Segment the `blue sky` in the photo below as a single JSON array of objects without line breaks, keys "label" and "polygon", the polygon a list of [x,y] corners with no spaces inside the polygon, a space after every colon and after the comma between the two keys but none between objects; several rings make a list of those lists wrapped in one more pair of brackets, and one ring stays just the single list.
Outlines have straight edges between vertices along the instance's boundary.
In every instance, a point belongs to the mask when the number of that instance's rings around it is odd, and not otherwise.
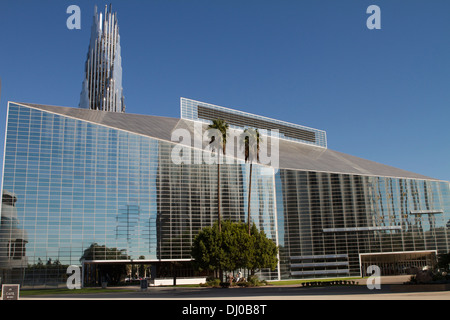
[{"label": "blue sky", "polygon": [[[179,100],[181,96],[320,129],[327,131],[328,148],[443,180],[450,180],[450,108],[450,0],[240,0],[130,0],[124,1],[0,0],[0,76],[2,83],[0,102],[0,131],[4,136],[7,101],[12,101],[78,107],[95,3],[101,8],[110,3],[118,14],[122,48],[124,93],[128,113],[179,117]],[[70,30],[66,28],[67,6],[77,4],[82,12],[81,30]],[[367,7],[377,4],[381,10],[381,30],[370,30],[366,27]],[[0,140],[2,151],[4,137]]]}]

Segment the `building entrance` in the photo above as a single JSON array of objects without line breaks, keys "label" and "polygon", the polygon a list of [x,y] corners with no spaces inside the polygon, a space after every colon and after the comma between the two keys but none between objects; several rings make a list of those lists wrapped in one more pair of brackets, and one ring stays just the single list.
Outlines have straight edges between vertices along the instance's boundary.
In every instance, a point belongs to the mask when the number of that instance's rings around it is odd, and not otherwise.
[{"label": "building entrance", "polygon": [[437,264],[437,251],[415,251],[413,252],[405,252],[383,253],[360,254],[360,263],[362,276],[370,276],[367,272],[368,266],[375,265],[380,268],[382,276],[399,275],[405,275],[414,274],[425,267],[432,268]]},{"label": "building entrance", "polygon": [[104,261],[84,261],[82,268],[82,280],[84,286],[100,286],[104,281],[112,285],[117,285],[121,283],[138,283],[142,279],[154,280],[155,278],[162,279],[191,278],[200,275],[193,269],[191,261],[156,261],[150,260],[146,261],[142,260],[108,260]]}]

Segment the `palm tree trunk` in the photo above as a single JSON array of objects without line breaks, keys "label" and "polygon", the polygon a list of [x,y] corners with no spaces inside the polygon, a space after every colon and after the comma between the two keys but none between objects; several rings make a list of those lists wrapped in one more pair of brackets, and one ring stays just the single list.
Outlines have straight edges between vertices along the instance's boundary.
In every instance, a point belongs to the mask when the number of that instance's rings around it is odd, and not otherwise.
[{"label": "palm tree trunk", "polygon": [[251,221],[250,223],[251,217],[251,210],[250,212],[251,206],[251,196],[252,178],[252,162],[250,162],[250,171],[249,180],[248,197],[248,233],[250,236],[251,230]]},{"label": "palm tree trunk", "polygon": [[219,156],[220,158],[220,152],[218,152],[218,169],[217,167],[218,175],[218,186],[217,190],[218,196],[218,218],[219,232],[221,232],[221,192],[220,183],[221,185],[220,176],[220,161]]}]

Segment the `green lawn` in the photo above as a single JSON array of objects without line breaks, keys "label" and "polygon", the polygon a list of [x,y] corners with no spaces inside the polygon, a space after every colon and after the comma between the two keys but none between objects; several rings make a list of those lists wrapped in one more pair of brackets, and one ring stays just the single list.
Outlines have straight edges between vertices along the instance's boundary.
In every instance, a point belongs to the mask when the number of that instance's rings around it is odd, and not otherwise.
[{"label": "green lawn", "polygon": [[134,292],[139,289],[138,286],[136,290],[124,289],[113,289],[91,288],[85,288],[77,290],[61,289],[44,289],[22,290],[20,292],[20,296],[28,296],[43,295],[66,294],[84,294],[99,293],[112,292],[110,293],[119,292]]},{"label": "green lawn", "polygon": [[[59,289],[44,289],[20,290],[20,296],[50,295],[61,294],[61,295],[68,294],[90,294],[110,292],[110,293],[121,292],[135,292],[139,290],[139,286],[136,286],[136,289],[123,289],[117,288],[113,289],[91,288],[84,288],[79,290]],[[267,285],[275,285],[279,286],[288,285],[299,285],[306,282],[321,282],[328,281],[347,280],[345,281],[353,280],[362,279],[355,276],[355,278],[340,278],[326,279],[304,280],[293,280],[273,281],[269,281]],[[199,287],[199,285],[180,285],[176,287]]]}]

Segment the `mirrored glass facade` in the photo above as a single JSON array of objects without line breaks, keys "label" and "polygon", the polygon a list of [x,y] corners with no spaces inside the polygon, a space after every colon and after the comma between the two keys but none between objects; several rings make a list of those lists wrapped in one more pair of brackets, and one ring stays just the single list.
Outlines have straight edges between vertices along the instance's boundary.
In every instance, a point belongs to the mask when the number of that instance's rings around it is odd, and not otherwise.
[{"label": "mirrored glass facade", "polygon": [[[102,248],[89,257],[93,260],[127,260],[168,261],[189,260],[193,237],[205,226],[210,226],[217,218],[217,165],[175,165],[170,158],[174,143],[159,140],[19,105],[10,104],[8,118],[5,154],[1,234],[2,248],[0,260],[3,282],[18,282],[26,286],[65,285],[67,266],[72,265],[81,265],[81,259],[88,248],[93,244]],[[221,205],[223,218],[243,222],[247,216],[247,205],[248,165],[241,161],[233,165],[221,164]],[[252,210],[255,222],[264,229],[269,237],[275,238],[274,217],[275,213],[273,185],[273,176],[261,175],[259,167],[255,164],[252,176],[253,186]],[[14,253],[10,243],[15,243],[19,253]],[[7,217],[14,208],[14,222]],[[15,235],[20,232],[27,233],[27,237]],[[14,263],[18,254],[21,258],[20,263]]]},{"label": "mirrored glass facade", "polygon": [[[26,287],[65,287],[67,278],[66,270],[69,265],[83,266],[83,258],[95,261],[145,261],[150,264],[165,261],[191,261],[190,251],[193,238],[203,228],[217,221],[218,169],[217,164],[175,164],[170,157],[176,143],[161,138],[120,129],[111,120],[106,126],[83,118],[49,111],[42,107],[9,103],[4,162],[0,240],[0,275],[2,283],[19,283]],[[361,255],[368,254],[427,252],[443,253],[449,251],[450,190],[448,181],[362,175],[281,168],[277,170],[253,163],[251,197],[251,218],[280,248],[278,268],[274,271],[262,270],[260,276],[268,280],[361,275]],[[222,219],[247,221],[250,168],[248,163],[237,159],[233,164],[226,162],[220,166]],[[98,119],[106,118],[96,111],[77,109],[77,115],[88,115]],[[118,119],[132,119],[133,115],[113,114]],[[186,147],[193,156],[199,151]]]},{"label": "mirrored glass facade", "polygon": [[[277,189],[278,219],[282,278],[301,278],[343,276],[360,276],[363,271],[360,267],[360,254],[400,253],[413,252],[435,252],[445,253],[449,251],[450,205],[450,191],[448,182],[379,177],[285,170],[281,170],[276,179]],[[391,274],[401,273],[401,270],[390,270]]]}]

